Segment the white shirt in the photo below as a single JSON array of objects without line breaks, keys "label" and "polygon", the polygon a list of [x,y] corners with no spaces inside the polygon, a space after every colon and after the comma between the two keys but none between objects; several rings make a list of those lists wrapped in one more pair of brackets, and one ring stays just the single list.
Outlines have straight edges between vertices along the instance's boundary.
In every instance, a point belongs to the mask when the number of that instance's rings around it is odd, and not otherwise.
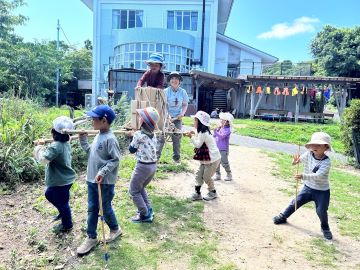
[{"label": "white shirt", "polygon": [[214,137],[208,132],[201,133],[203,132],[197,134],[197,136],[192,137],[191,140],[195,148],[199,148],[205,143],[209,150],[210,160],[211,161],[200,161],[200,163],[205,164],[209,164],[214,162],[220,159],[221,157],[219,150],[217,146]]}]

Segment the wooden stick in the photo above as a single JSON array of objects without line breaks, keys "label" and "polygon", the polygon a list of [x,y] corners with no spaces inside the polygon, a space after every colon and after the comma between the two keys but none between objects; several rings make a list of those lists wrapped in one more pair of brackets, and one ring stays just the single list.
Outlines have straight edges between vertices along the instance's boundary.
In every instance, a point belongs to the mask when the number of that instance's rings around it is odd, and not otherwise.
[{"label": "wooden stick", "polygon": [[[297,179],[296,178],[296,182],[295,197],[295,212],[297,209],[297,200],[298,188],[298,184],[299,180]],[[299,171],[299,164],[300,162],[297,163],[296,175],[298,175]],[[299,158],[300,154],[300,143],[298,146],[298,155],[297,155]]]},{"label": "wooden stick", "polygon": [[105,229],[104,222],[105,224],[104,218],[103,207],[102,198],[101,185],[102,184],[98,183],[98,190],[99,204],[99,208],[101,224],[102,229],[103,243],[103,247],[105,252],[104,257],[105,261],[108,261],[109,259],[108,248],[106,243],[105,234]]},{"label": "wooden stick", "polygon": [[[55,140],[51,139],[47,138],[48,139],[41,139],[35,140],[31,143],[36,146],[42,144],[48,144],[53,142]],[[70,136],[70,142],[74,140],[75,140],[79,139],[79,135],[73,135],[75,136]],[[88,134],[88,137],[94,137],[97,135],[95,134]]]}]

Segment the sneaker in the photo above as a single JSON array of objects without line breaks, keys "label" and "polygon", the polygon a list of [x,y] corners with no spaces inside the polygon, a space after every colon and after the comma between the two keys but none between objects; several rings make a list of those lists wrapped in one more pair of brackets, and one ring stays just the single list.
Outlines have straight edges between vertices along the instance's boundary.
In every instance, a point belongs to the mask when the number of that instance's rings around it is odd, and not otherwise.
[{"label": "sneaker", "polygon": [[204,200],[209,201],[214,199],[217,198],[217,193],[212,191],[211,191],[204,197],[203,198]]},{"label": "sneaker", "polygon": [[109,243],[113,241],[122,235],[122,230],[120,228],[117,230],[110,230],[110,232],[105,238],[106,243]]},{"label": "sneaker", "polygon": [[326,230],[322,229],[322,231],[324,238],[328,240],[332,240],[333,237],[331,231],[330,230]]},{"label": "sneaker", "polygon": [[200,194],[196,192],[194,192],[190,197],[191,200],[193,201],[202,200],[202,196],[200,192]]},{"label": "sneaker", "polygon": [[148,214],[153,217],[155,216],[155,214],[153,210],[154,209],[150,207],[149,209],[148,207]]},{"label": "sneaker", "polygon": [[69,227],[64,227],[63,224],[58,224],[52,227],[54,228],[52,230],[55,234],[64,233],[68,232],[72,230],[73,226]]},{"label": "sneaker", "polygon": [[53,217],[53,221],[57,221],[61,219],[61,214],[59,214]]},{"label": "sneaker", "polygon": [[77,249],[77,254],[81,256],[82,255],[84,255],[91,251],[93,248],[97,246],[98,242],[97,238],[94,239],[92,238],[87,237],[84,241]]},{"label": "sneaker", "polygon": [[221,174],[216,173],[212,178],[213,181],[216,181],[221,180]]},{"label": "sneaker", "polygon": [[174,163],[177,164],[181,164],[181,161],[179,160],[174,160]]},{"label": "sneaker", "polygon": [[273,217],[273,220],[274,224],[282,224],[287,222],[287,218],[281,213],[277,216]]},{"label": "sneaker", "polygon": [[233,179],[232,178],[232,174],[231,173],[227,173],[227,175],[224,179],[224,181],[232,181]]},{"label": "sneaker", "polygon": [[131,221],[135,223],[150,223],[154,220],[153,219],[152,215],[148,214],[147,216],[142,215],[138,213],[137,215],[131,218]]}]

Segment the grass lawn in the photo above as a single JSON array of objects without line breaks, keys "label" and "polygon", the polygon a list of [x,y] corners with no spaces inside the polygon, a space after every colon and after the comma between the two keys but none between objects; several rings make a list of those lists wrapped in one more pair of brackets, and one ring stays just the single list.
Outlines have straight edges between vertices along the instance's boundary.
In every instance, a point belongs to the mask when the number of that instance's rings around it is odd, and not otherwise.
[{"label": "grass lawn", "polygon": [[[332,139],[332,145],[335,151],[340,153],[344,153],[344,146],[342,142],[342,136],[340,130],[340,124],[334,123],[323,124],[313,123],[303,123],[301,122],[296,124],[291,122],[279,122],[273,121],[273,122],[261,120],[239,119],[235,119],[233,125],[235,133],[241,135],[288,143],[298,144],[303,145],[308,142],[311,136],[314,132],[321,131],[328,133]],[[184,117],[183,121],[185,125],[192,125],[193,121],[190,117]]]}]

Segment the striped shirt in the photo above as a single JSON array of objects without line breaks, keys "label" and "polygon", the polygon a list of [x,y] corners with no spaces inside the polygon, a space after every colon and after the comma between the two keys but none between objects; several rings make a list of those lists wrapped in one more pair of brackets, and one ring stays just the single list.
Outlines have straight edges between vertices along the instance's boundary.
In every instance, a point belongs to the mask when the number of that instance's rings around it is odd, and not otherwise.
[{"label": "striped shirt", "polygon": [[329,173],[331,165],[331,162],[328,156],[325,155],[323,159],[316,159],[311,151],[307,151],[307,152],[300,156],[300,161],[304,163],[304,173],[302,174],[305,185],[313,189],[325,191],[330,189],[329,180]]}]

